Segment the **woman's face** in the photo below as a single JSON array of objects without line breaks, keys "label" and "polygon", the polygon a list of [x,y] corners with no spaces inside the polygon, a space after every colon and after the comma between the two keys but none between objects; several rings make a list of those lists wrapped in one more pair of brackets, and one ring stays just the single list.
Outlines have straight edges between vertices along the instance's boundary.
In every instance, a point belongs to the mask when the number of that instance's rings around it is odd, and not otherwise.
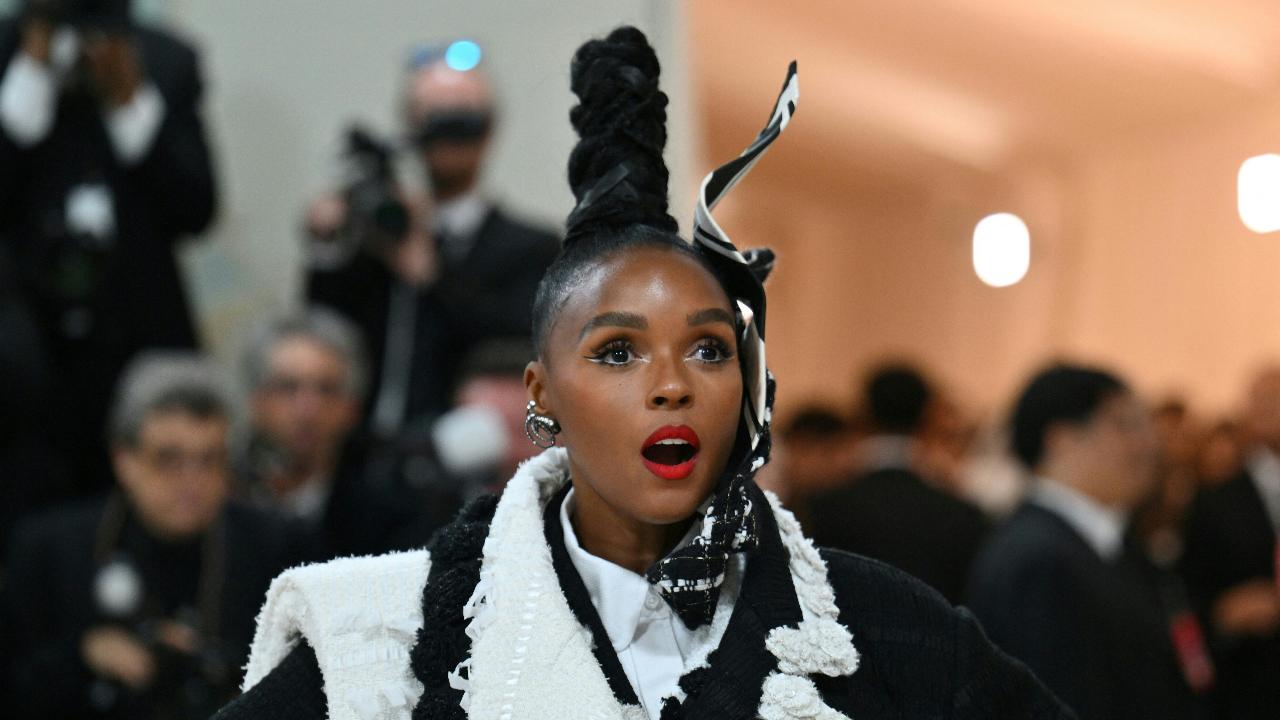
[{"label": "woman's face", "polygon": [[738,363],[734,315],[728,297],[714,277],[694,259],[675,251],[648,246],[616,253],[590,269],[584,283],[573,292],[551,328],[542,361],[531,364],[525,378],[538,410],[558,421],[563,430],[558,439],[568,449],[575,488],[582,508],[597,507],[624,522],[666,526],[688,519],[713,488],[729,460],[740,415],[743,383]]}]

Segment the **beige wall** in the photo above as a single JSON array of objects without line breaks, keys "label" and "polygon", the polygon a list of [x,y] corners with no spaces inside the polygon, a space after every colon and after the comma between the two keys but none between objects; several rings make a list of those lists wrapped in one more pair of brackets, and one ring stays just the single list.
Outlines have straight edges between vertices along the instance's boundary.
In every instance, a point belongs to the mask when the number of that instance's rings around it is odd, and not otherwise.
[{"label": "beige wall", "polygon": [[[810,398],[848,403],[857,373],[885,356],[909,356],[923,360],[979,417],[998,418],[1031,370],[1059,355],[1113,366],[1153,398],[1177,391],[1211,414],[1234,409],[1247,375],[1267,358],[1280,358],[1280,234],[1259,236],[1245,229],[1236,215],[1236,175],[1240,162],[1251,155],[1280,150],[1280,103],[1224,109],[1196,122],[1136,128],[1073,158],[1026,158],[987,175],[870,180],[822,111],[824,87],[806,86],[802,59],[800,109],[791,130],[724,206],[724,226],[741,245],[774,245],[781,257],[770,291],[770,361],[779,377],[781,414]],[[1025,217],[1033,235],[1031,272],[1021,284],[1005,289],[986,288],[973,274],[970,257],[972,227],[984,214],[1014,211]],[[739,91],[726,89],[722,59],[699,57],[694,66],[706,144],[703,169],[736,153],[751,136],[756,107],[743,108]],[[759,106],[768,105],[772,78],[760,78]]]}]

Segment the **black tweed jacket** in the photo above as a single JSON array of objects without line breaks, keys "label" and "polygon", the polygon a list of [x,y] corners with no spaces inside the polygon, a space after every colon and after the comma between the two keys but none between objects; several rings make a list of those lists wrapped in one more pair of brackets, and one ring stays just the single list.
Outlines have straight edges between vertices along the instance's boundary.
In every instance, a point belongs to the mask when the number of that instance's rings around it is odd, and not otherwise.
[{"label": "black tweed jacket", "polygon": [[[844,678],[814,678],[826,704],[846,715],[861,720],[884,718],[1071,718],[1076,717],[1023,666],[993,646],[968,611],[952,607],[937,592],[908,575],[882,563],[844,552],[823,550],[840,611],[839,621],[850,629],[862,659],[858,671]],[[776,660],[765,648],[765,638],[771,628],[799,623],[801,613],[788,569],[788,557],[771,514],[762,513],[761,544],[749,561],[739,597],[720,647],[710,655],[708,667],[692,672],[680,681],[688,697],[681,706],[669,701],[661,717],[735,720],[755,717],[765,676],[775,669]],[[327,716],[322,680],[313,651],[302,643],[265,679],[217,715],[217,720],[260,718],[321,720]],[[619,701],[637,703],[581,580],[565,552],[558,519],[558,501],[552,501],[544,516],[547,538],[561,586],[578,620],[596,635],[595,653]],[[433,546],[433,562],[424,600],[424,618],[438,614],[439,598],[453,593],[435,583],[441,576],[464,574],[468,561],[457,562],[461,545],[471,545],[477,552],[484,535],[472,530],[484,521],[485,511],[472,507],[452,527],[463,540],[446,549]],[[451,696],[426,679],[427,690],[414,713],[414,718],[436,718],[441,711],[463,717],[460,710],[445,709]],[[438,664],[435,658],[415,657],[415,671],[422,666]],[[445,653],[449,642],[431,641],[429,646]],[[427,644],[422,633],[415,655]],[[453,666],[452,657],[440,666]]]}]

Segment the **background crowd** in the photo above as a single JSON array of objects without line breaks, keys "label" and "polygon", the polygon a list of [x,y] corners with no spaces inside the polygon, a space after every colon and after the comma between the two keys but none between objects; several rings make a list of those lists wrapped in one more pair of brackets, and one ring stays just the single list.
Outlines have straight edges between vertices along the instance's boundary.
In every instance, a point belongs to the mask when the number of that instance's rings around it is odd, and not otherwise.
[{"label": "background crowd", "polygon": [[[30,0],[0,24],[0,558],[0,685],[17,717],[203,718],[236,693],[259,602],[274,575],[301,562],[421,546],[467,499],[496,488],[536,449],[522,437],[532,293],[559,246],[555,230],[527,222],[479,190],[490,142],[502,117],[493,88],[467,42],[418,47],[403,68],[396,141],[354,127],[345,139],[340,181],[297,210],[304,248],[303,291],[291,310],[252,319],[235,368],[204,355],[174,248],[214,223],[222,186],[204,126],[200,57],[186,40],[131,19],[128,0]],[[909,571],[976,615],[997,644],[1027,664],[1083,717],[1280,718],[1280,590],[1276,575],[1280,526],[1280,365],[1241,379],[1239,414],[1209,417],[1178,397],[1146,397],[1118,373],[1074,360],[1049,363],[1011,397],[1002,416],[980,423],[926,367],[897,358],[850,377],[832,377],[823,404],[792,404],[776,423],[777,447],[765,483],[785,500],[819,544],[867,555]],[[408,183],[396,172],[396,156],[408,156],[421,176]]]}]

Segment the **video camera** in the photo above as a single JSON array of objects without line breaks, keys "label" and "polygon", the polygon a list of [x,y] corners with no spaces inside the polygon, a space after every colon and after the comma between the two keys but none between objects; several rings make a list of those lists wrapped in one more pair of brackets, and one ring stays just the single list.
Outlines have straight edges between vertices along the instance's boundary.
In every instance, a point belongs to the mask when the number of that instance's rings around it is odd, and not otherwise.
[{"label": "video camera", "polygon": [[347,129],[345,146],[342,153],[343,169],[343,185],[341,192],[346,208],[344,221],[336,232],[326,235],[312,234],[309,252],[312,265],[324,269],[329,269],[345,264],[361,246],[384,247],[397,244],[405,238],[410,227],[411,217],[409,209],[401,199],[395,176],[394,162],[396,151],[392,143],[381,140],[364,127],[357,124]]}]

